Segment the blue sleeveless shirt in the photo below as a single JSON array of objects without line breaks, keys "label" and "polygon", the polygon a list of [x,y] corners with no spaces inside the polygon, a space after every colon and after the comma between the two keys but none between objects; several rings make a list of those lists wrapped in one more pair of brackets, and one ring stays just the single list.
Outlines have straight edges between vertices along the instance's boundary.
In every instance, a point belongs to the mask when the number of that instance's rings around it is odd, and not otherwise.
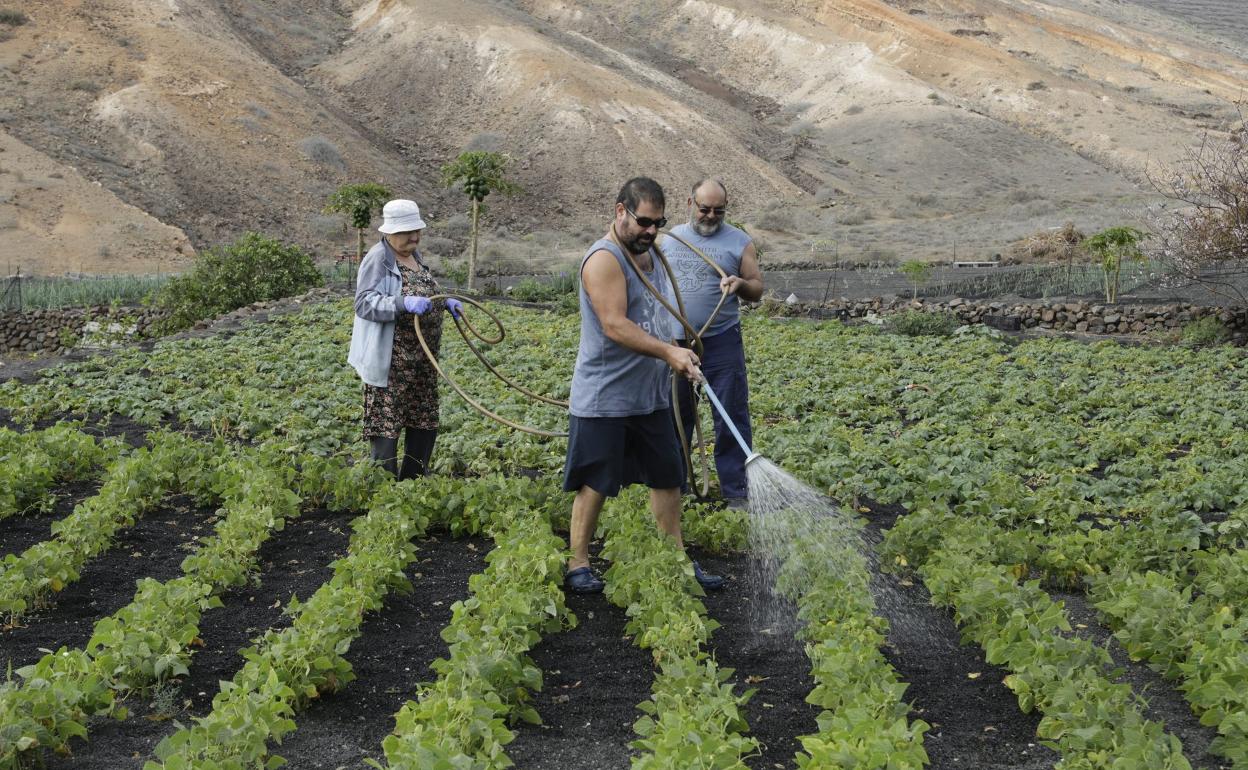
[{"label": "blue sleeveless shirt", "polygon": [[[690,324],[696,329],[701,329],[718,303],[722,293],[719,287],[720,277],[701,257],[673,238],[667,236],[659,245],[672,267]],[[742,255],[751,242],[750,237],[738,228],[724,222],[711,237],[701,236],[686,222],[674,228],[671,232],[699,249],[718,264],[728,275],[739,276]],[[722,333],[739,323],[739,302],[736,295],[731,295],[725,301],[713,324],[704,334],[708,337]],[[687,336],[683,326],[676,324],[673,331],[677,338],[683,339]]]},{"label": "blue sleeveless shirt", "polygon": [[[570,413],[578,417],[617,417],[647,414],[670,407],[670,369],[663,360],[640,354],[607,338],[582,282],[579,293],[581,324],[579,348],[570,390]],[[627,281],[627,317],[648,333],[667,343],[671,338],[671,316],[640,281],[620,247],[605,237],[594,243],[582,259],[581,270],[590,256],[601,249],[614,254]],[[669,282],[666,273],[656,259],[646,276],[665,297],[670,297]]]}]

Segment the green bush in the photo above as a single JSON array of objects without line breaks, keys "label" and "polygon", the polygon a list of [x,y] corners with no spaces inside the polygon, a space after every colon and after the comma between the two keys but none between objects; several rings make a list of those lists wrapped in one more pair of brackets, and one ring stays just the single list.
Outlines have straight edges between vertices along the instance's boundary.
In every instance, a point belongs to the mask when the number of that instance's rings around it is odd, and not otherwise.
[{"label": "green bush", "polygon": [[887,321],[887,327],[890,331],[908,336],[920,336],[924,335],[943,336],[951,335],[960,324],[959,320],[954,314],[946,312],[927,312],[916,310],[910,310],[891,317]]},{"label": "green bush", "polygon": [[562,272],[548,283],[544,283],[532,278],[525,278],[511,288],[511,296],[518,300],[532,302],[547,302],[559,300],[564,295],[577,293],[577,279],[566,272]]},{"label": "green bush", "polygon": [[1230,338],[1230,333],[1228,328],[1217,316],[1209,315],[1190,322],[1183,327],[1182,334],[1182,340],[1184,344],[1195,347],[1217,344],[1225,342]]},{"label": "green bush", "polygon": [[19,11],[7,9],[0,9],[0,24],[11,26],[17,26],[25,24],[29,18],[23,13]]},{"label": "green bush", "polygon": [[161,334],[188,328],[201,319],[214,317],[257,301],[275,299],[293,295],[323,284],[323,278],[309,255],[296,246],[289,246],[249,231],[231,245],[211,249],[199,255],[190,273],[173,278],[157,293],[155,304],[170,311],[172,315],[161,324]]}]

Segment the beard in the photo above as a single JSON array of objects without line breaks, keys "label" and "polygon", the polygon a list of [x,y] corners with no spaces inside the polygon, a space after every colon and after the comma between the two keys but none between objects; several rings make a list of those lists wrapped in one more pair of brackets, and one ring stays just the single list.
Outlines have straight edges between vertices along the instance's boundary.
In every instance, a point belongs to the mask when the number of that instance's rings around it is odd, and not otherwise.
[{"label": "beard", "polygon": [[695,218],[691,218],[690,223],[691,227],[697,234],[703,237],[709,237],[715,234],[721,227],[723,221],[718,221],[710,223],[703,222]]},{"label": "beard", "polygon": [[647,232],[643,232],[630,239],[623,239],[623,244],[627,250],[636,255],[644,254],[650,249],[654,242],[655,237]]}]

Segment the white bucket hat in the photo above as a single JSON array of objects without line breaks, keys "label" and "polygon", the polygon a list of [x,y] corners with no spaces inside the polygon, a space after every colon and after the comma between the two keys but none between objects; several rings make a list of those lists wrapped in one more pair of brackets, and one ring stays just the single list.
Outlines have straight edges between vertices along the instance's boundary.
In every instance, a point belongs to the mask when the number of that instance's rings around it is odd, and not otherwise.
[{"label": "white bucket hat", "polygon": [[377,229],[382,233],[389,234],[421,230],[427,226],[421,216],[419,208],[413,200],[396,199],[386,203],[383,208],[383,224]]}]

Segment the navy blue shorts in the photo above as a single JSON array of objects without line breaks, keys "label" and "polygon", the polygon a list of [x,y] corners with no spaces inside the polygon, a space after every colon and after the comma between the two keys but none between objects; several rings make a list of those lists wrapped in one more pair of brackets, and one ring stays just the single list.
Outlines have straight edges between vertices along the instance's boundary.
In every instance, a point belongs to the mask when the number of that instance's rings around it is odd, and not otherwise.
[{"label": "navy blue shorts", "polygon": [[570,417],[568,448],[563,486],[564,491],[578,491],[584,485],[607,497],[615,497],[622,487],[639,483],[653,489],[687,488],[684,463],[675,430],[671,408],[666,408],[649,414],[623,417]]}]

